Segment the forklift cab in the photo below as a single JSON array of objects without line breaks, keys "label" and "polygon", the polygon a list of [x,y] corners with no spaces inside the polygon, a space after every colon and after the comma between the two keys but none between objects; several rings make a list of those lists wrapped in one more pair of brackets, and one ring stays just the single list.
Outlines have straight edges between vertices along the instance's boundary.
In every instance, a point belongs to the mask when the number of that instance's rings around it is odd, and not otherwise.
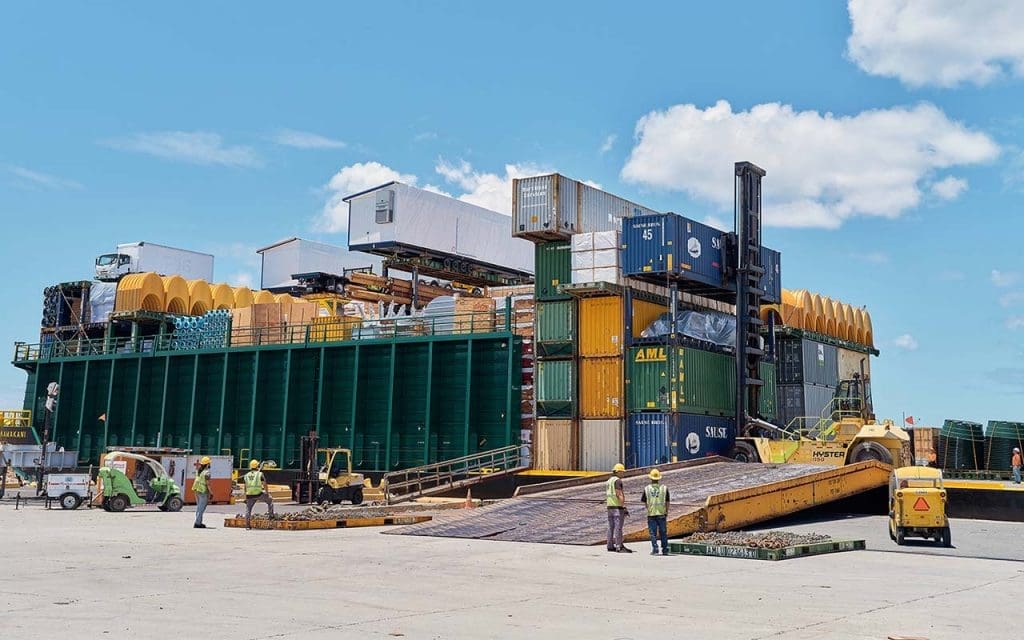
[{"label": "forklift cab", "polygon": [[320,467],[321,482],[336,478],[342,475],[350,475],[352,470],[351,457],[351,452],[347,449],[340,449],[333,448],[329,449],[319,449],[317,453],[323,455],[323,463]]}]

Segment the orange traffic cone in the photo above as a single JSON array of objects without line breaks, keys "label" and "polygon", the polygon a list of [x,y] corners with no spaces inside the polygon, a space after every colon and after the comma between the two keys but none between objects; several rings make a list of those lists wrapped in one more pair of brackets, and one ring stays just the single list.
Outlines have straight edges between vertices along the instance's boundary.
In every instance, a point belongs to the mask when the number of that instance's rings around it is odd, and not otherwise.
[{"label": "orange traffic cone", "polygon": [[471,494],[471,488],[468,488],[465,502],[463,508],[466,509],[470,509],[474,507]]}]

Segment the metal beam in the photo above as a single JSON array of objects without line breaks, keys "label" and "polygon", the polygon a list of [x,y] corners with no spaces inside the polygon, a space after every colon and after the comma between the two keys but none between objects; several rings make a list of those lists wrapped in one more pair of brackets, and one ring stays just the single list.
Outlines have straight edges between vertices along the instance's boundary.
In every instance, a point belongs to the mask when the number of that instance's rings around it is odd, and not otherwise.
[{"label": "metal beam", "polygon": [[[325,371],[325,347],[320,347],[319,352],[319,364],[317,386],[318,384],[317,402],[315,416],[314,429],[319,436],[321,430],[322,410],[324,399]],[[307,330],[307,342],[309,335]]]},{"label": "metal beam", "polygon": [[428,464],[432,462],[430,458],[430,443],[432,412],[432,383],[434,374],[433,370],[434,348],[434,340],[428,343],[428,359],[426,369],[427,380],[426,383],[426,395],[423,436],[424,440],[423,449],[423,464]]},{"label": "metal beam", "polygon": [[195,410],[198,381],[199,355],[195,354],[194,359],[192,386],[190,405],[188,427],[184,449],[192,449],[192,441],[194,425]]},{"label": "metal beam", "polygon": [[[81,398],[82,398],[79,410],[78,428],[75,440],[75,449],[80,451],[81,438],[84,422],[85,407],[88,399],[88,390],[90,366],[91,362],[87,361],[85,367]],[[56,433],[54,433],[54,440],[56,443]]]},{"label": "metal beam", "polygon": [[[512,444],[512,424],[513,408],[518,421],[520,416],[519,407],[519,403],[513,404],[513,386],[520,389],[520,400],[521,398],[521,386],[522,382],[521,363],[516,367],[516,348],[515,337],[509,339],[507,353],[507,375],[505,413],[505,436],[503,445],[507,445]],[[519,380],[517,381],[515,377],[515,373],[518,368],[519,372]]]},{"label": "metal beam", "polygon": [[392,460],[391,460],[394,398],[395,392],[395,377],[397,344],[392,341],[390,353],[389,382],[389,390],[387,408],[387,413],[385,441],[385,448],[384,465],[386,471],[391,469]]},{"label": "metal beam", "polygon": [[355,453],[355,434],[357,415],[359,387],[359,376],[361,347],[358,343],[355,347],[354,362],[352,369],[352,382],[351,386],[352,394],[350,420],[349,427],[350,431],[349,442],[349,448],[353,456]]},{"label": "metal beam", "polygon": [[[123,443],[127,446],[133,446],[136,432],[136,427],[138,420],[138,412],[141,384],[141,371],[143,367],[144,359],[136,355],[134,358],[137,364],[136,377],[134,391],[134,402],[132,414],[132,423],[128,443]],[[108,446],[106,442],[104,446]]]},{"label": "metal beam", "polygon": [[[59,426],[61,403],[58,396],[58,401],[53,414],[51,422],[52,427],[50,436],[53,441],[56,441],[56,436]],[[61,362],[60,364],[57,381],[60,388],[63,389],[64,366],[65,362]],[[49,382],[45,382],[43,386],[44,391],[48,387]],[[46,410],[44,405],[44,421],[45,419],[45,412]]]},{"label": "metal beam", "polygon": [[224,420],[226,406],[227,386],[230,353],[225,350],[223,361],[223,368],[221,390],[221,399],[217,432],[217,444],[214,452],[218,454],[222,452]]},{"label": "metal beam", "polygon": [[247,444],[250,451],[250,459],[254,459],[255,448],[254,443],[255,420],[257,404],[260,357],[261,350],[254,351],[254,361],[252,382],[251,389],[252,394],[248,443]]},{"label": "metal beam", "polygon": [[466,456],[470,454],[469,444],[471,407],[471,399],[473,390],[472,379],[473,340],[471,338],[466,341],[467,347],[467,353],[465,377],[466,381],[464,412],[463,450],[461,455]]},{"label": "metal beam", "polygon": [[[164,435],[165,423],[167,408],[167,392],[169,384],[169,372],[172,356],[165,356],[165,364],[162,393],[161,408],[159,428],[157,435],[156,446],[160,447],[162,443]],[[132,447],[135,444],[133,440]]]},{"label": "metal beam", "polygon": [[282,468],[288,465],[285,456],[288,420],[288,409],[290,394],[290,384],[291,380],[290,375],[292,355],[294,350],[290,346],[286,351],[286,359],[284,377],[284,393],[282,407],[281,439],[279,460]]},{"label": "metal beam", "polygon": [[108,383],[108,393],[103,432],[103,446],[98,448],[102,451],[106,449],[109,430],[109,425],[111,417],[115,372],[118,360],[116,357],[111,360],[111,365]]}]

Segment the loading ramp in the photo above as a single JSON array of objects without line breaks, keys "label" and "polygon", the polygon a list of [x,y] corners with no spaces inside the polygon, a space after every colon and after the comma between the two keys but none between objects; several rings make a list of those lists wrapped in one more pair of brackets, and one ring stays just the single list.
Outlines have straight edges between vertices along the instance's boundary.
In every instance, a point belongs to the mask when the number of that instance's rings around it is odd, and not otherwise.
[{"label": "loading ramp", "polygon": [[[677,537],[700,531],[729,531],[797,512],[887,485],[892,467],[873,461],[839,467],[799,464],[744,464],[717,457],[662,466],[662,484],[669,488],[671,499],[668,527],[669,537]],[[389,532],[396,535],[414,535],[560,544],[593,545],[605,543],[607,531],[605,488],[606,475],[593,478],[578,478],[520,488],[514,497],[495,504]],[[648,540],[646,517],[638,498],[648,481],[645,468],[628,471],[623,480],[628,505],[634,506],[624,524],[624,537],[627,542]]]},{"label": "loading ramp", "polygon": [[387,503],[391,504],[443,494],[456,489],[469,488],[476,484],[515,474],[526,469],[521,456],[522,451],[520,445],[512,445],[426,465],[390,472],[384,475],[381,486],[385,494]]}]

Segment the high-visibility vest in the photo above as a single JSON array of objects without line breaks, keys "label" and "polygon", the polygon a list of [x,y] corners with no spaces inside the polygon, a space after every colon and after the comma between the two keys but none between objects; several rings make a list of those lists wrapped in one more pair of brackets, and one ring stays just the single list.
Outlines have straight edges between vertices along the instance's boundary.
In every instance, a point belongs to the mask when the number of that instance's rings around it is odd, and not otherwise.
[{"label": "high-visibility vest", "polygon": [[263,475],[259,470],[254,470],[247,473],[244,477],[245,493],[249,496],[257,496],[263,493],[262,482],[263,484]]},{"label": "high-visibility vest", "polygon": [[622,507],[623,503],[618,497],[616,490],[616,483],[620,480],[614,476],[608,480],[606,484],[606,502],[608,507]]},{"label": "high-visibility vest", "polygon": [[646,504],[648,516],[665,516],[667,512],[666,506],[667,490],[665,486],[658,484],[649,484],[645,489]]},{"label": "high-visibility vest", "polygon": [[197,494],[204,493],[209,493],[208,482],[210,473],[209,469],[205,469],[198,473],[192,486],[192,490]]}]

